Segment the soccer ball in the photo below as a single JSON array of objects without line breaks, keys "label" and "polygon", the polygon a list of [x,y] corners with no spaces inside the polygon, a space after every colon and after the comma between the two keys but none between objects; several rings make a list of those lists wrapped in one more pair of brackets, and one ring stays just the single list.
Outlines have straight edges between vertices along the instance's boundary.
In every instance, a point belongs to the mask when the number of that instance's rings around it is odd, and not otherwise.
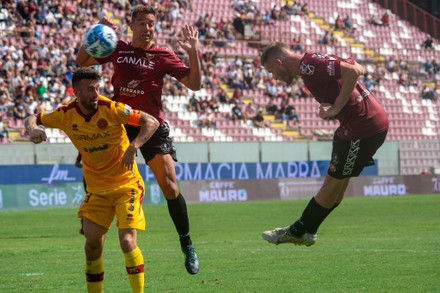
[{"label": "soccer ball", "polygon": [[117,41],[117,36],[114,30],[108,26],[101,24],[94,24],[87,29],[85,33],[83,42],[83,46],[87,53],[94,57],[99,58],[103,58],[108,56],[112,54],[116,47]]}]

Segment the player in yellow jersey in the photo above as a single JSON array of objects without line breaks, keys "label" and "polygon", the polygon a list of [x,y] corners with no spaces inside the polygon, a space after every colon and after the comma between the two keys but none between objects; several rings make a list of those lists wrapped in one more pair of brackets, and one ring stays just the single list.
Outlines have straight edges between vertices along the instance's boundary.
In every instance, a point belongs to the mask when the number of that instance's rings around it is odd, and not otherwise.
[{"label": "player in yellow jersey", "polygon": [[[102,292],[104,273],[102,252],[105,236],[116,214],[120,244],[125,257],[125,262],[131,288],[133,292],[144,292],[144,263],[142,254],[137,245],[137,230],[145,230],[145,220],[142,208],[142,202],[144,195],[144,183],[135,161],[135,156],[137,149],[147,142],[159,126],[159,122],[152,116],[141,111],[133,110],[127,105],[115,102],[99,94],[101,75],[90,67],[80,67],[74,73],[72,81],[76,98],[68,104],[61,106],[53,111],[48,111],[29,116],[25,121],[25,126],[30,136],[30,140],[37,144],[47,140],[45,130],[39,126],[58,128],[65,132],[82,156],[83,164],[83,172],[87,185],[87,195],[78,212],[78,217],[82,219],[85,238],[87,292]],[[139,135],[130,143],[123,124],[128,124],[140,128]]]}]

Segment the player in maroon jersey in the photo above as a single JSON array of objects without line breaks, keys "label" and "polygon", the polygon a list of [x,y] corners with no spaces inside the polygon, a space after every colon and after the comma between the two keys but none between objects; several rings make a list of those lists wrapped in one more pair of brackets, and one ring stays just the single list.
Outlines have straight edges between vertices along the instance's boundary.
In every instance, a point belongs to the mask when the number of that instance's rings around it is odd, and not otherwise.
[{"label": "player in maroon jersey", "polygon": [[271,243],[291,243],[309,246],[314,244],[317,238],[317,231],[320,225],[325,219],[341,202],[350,179],[359,175],[364,167],[374,164],[372,157],[385,140],[389,125],[387,115],[377,99],[358,79],[364,72],[363,67],[351,58],[346,59],[333,55],[325,55],[317,53],[307,53],[303,55],[290,50],[289,46],[277,41],[266,46],[261,56],[261,63],[275,78],[290,84],[298,77],[302,78],[306,86],[319,104],[319,116],[323,119],[336,119],[341,123],[334,135],[330,165],[322,186],[318,192],[310,201],[299,219],[292,225],[285,227],[263,232],[263,238]]},{"label": "player in maroon jersey", "polygon": [[[180,60],[173,51],[155,44],[153,40],[156,21],[156,12],[150,5],[135,7],[132,14],[130,27],[133,33],[131,42],[118,41],[116,49],[113,54],[105,58],[96,59],[91,56],[81,46],[75,62],[80,66],[88,66],[112,62],[114,69],[112,83],[115,92],[113,99],[145,112],[155,117],[161,125],[151,139],[140,148],[142,155],[155,176],[157,181],[167,200],[169,212],[178,233],[182,250],[185,255],[185,266],[189,274],[196,274],[199,269],[199,261],[192,244],[190,233],[186,202],[177,185],[174,163],[177,159],[176,150],[169,135],[169,125],[164,121],[161,97],[164,77],[168,74],[174,77],[191,90],[199,90],[201,86],[201,70],[198,52],[198,30],[186,24],[182,29],[183,39],[178,42],[189,58],[189,68]],[[138,129],[127,126],[127,133],[131,141],[137,135]],[[99,22],[113,27],[114,23],[110,19],[104,18]]]}]

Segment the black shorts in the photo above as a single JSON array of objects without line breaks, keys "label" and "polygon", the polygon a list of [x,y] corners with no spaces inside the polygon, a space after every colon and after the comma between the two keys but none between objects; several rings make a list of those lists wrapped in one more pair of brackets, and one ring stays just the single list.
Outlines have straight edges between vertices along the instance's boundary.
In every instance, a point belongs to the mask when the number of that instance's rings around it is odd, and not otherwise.
[{"label": "black shorts", "polygon": [[332,154],[330,165],[327,174],[335,178],[340,179],[359,176],[364,167],[374,165],[373,156],[386,139],[387,131],[383,132],[370,137],[353,141],[347,141],[340,138],[335,134],[334,136]]},{"label": "black shorts", "polygon": [[[164,122],[164,124],[160,126],[153,135],[140,149],[142,155],[145,160],[146,164],[158,153],[165,154],[169,154],[172,156],[173,160],[177,162],[176,152],[176,148],[172,144],[172,140],[169,136],[169,131],[170,129],[168,123]],[[125,126],[127,133],[130,142],[134,140],[138,134],[140,128],[135,128],[127,125]]]}]

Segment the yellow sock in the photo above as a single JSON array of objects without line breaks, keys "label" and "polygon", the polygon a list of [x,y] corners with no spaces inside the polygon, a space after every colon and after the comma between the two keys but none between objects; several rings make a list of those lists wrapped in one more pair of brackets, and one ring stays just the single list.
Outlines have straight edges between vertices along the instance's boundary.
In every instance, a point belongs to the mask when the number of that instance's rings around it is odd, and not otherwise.
[{"label": "yellow sock", "polygon": [[104,271],[103,257],[101,256],[98,260],[92,261],[86,261],[86,272],[87,288],[89,293],[100,293],[103,291],[103,287]]},{"label": "yellow sock", "polygon": [[124,253],[125,259],[126,268],[131,288],[134,293],[144,293],[144,261],[141,250],[137,246],[137,248],[128,253]]}]

